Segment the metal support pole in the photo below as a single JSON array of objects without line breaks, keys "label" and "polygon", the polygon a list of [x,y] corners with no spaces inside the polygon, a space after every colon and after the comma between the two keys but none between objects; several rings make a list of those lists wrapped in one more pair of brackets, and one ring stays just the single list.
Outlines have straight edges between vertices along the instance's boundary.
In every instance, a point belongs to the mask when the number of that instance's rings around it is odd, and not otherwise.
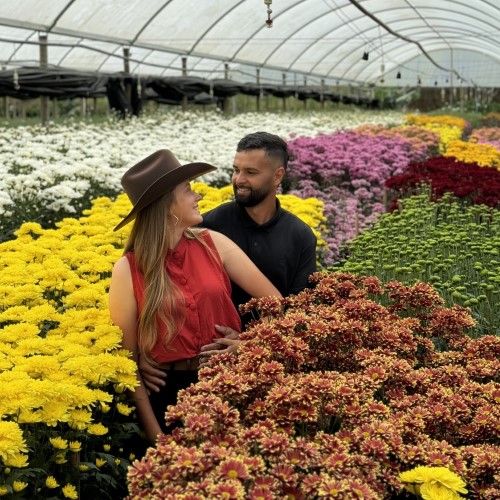
[{"label": "metal support pole", "polygon": [[325,80],[323,79],[321,79],[321,92],[320,96],[321,108],[324,108],[325,103],[324,98],[324,90]]},{"label": "metal support pole", "polygon": [[[124,72],[126,76],[125,87],[125,93],[127,97],[127,102],[131,105],[132,85],[131,81],[126,81],[130,79],[130,47],[123,47],[123,52]],[[85,114],[86,112],[86,99],[85,101]],[[83,102],[82,104],[82,114],[83,112]]]},{"label": "metal support pole", "polygon": [[127,75],[131,74],[130,73],[130,48],[128,47],[123,47],[123,55],[124,69],[124,73]]},{"label": "metal support pole", "polygon": [[[304,91],[306,91],[307,87],[307,76],[305,76],[303,77]],[[304,97],[303,106],[305,111],[307,108],[307,100],[304,95]]]},{"label": "metal support pole", "polygon": [[450,67],[451,69],[449,81],[450,81],[450,107],[454,106],[453,105],[453,91],[454,87],[453,80],[454,75],[453,70],[454,69],[453,62],[453,50],[454,49],[450,48]]},{"label": "metal support pole", "polygon": [[[283,92],[285,92],[286,80],[286,75],[284,72],[282,75],[283,88]],[[282,104],[283,106],[283,111],[286,111],[286,97],[284,93]]]},{"label": "metal support pole", "polygon": [[[48,57],[47,34],[45,33],[39,32],[39,62],[40,68],[47,68],[48,64]],[[46,125],[48,121],[49,117],[49,100],[47,96],[40,96],[41,116],[41,121],[42,125]]]},{"label": "metal support pole", "polygon": [[[225,114],[229,114],[230,110],[231,100],[232,99],[228,97],[224,97],[223,99],[222,108],[223,106],[223,111]],[[224,63],[224,79],[229,79],[229,65],[228,63]]]},{"label": "metal support pole", "polygon": [[260,97],[261,92],[260,85],[260,70],[258,67],[256,70],[256,83],[259,88],[258,91],[259,92],[256,97],[256,111],[259,112],[260,110]]},{"label": "metal support pole", "polygon": [[[183,57],[182,58],[182,76],[187,76],[187,57],[185,56]],[[182,97],[181,108],[182,106],[182,111],[186,111],[187,109],[187,96],[183,95]]]}]

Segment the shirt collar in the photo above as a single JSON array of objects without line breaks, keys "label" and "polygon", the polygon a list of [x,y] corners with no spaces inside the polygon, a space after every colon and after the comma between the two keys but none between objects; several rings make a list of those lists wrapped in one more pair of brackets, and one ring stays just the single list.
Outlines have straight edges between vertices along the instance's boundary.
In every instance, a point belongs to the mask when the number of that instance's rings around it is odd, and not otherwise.
[{"label": "shirt collar", "polygon": [[266,231],[269,231],[278,221],[283,213],[280,202],[278,198],[276,198],[276,211],[272,218],[268,221],[263,224],[259,224],[254,221],[248,214],[244,207],[235,202],[241,212],[245,227],[249,227]]}]

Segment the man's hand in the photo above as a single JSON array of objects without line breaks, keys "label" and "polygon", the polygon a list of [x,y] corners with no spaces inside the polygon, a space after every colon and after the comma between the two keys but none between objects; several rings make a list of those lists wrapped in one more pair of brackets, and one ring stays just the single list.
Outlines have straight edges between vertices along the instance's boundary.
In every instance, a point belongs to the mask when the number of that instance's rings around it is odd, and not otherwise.
[{"label": "man's hand", "polygon": [[239,339],[221,338],[219,339],[214,339],[214,343],[203,347],[207,347],[215,345],[217,348],[210,350],[204,350],[200,357],[199,366],[201,368],[207,365],[209,361],[211,356],[215,354],[236,353],[241,342]]},{"label": "man's hand", "polygon": [[166,385],[165,379],[167,374],[163,371],[156,368],[149,363],[145,357],[139,354],[139,360],[138,365],[139,371],[145,386],[148,391],[160,392],[160,388]]},{"label": "man's hand", "polygon": [[[230,327],[215,325],[215,328],[218,333],[222,334],[224,338],[233,339],[237,339],[240,333]],[[202,346],[200,352],[201,355],[204,355],[204,352],[213,350],[218,349],[223,349],[223,346],[214,341],[213,343]]]},{"label": "man's hand", "polygon": [[[208,362],[211,355],[232,352],[230,348],[237,344],[226,344],[221,341],[226,339],[232,341],[238,339],[239,333],[231,328],[225,326],[215,325],[216,331],[225,337],[222,339],[214,339],[213,343],[202,346],[200,353],[200,358],[199,362],[201,367],[205,366]],[[239,341],[236,343],[239,344]]]}]

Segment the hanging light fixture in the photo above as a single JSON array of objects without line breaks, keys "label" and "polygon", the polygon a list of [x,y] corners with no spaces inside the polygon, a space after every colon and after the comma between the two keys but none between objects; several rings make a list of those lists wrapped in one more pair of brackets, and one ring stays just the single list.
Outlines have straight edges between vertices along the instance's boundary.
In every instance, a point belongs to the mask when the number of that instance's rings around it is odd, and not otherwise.
[{"label": "hanging light fixture", "polygon": [[402,72],[398,71],[396,77],[396,79],[401,79],[401,73]]},{"label": "hanging light fixture", "polygon": [[369,53],[366,51],[364,51],[362,56],[362,60],[368,61],[369,57]]},{"label": "hanging light fixture", "polygon": [[272,0],[264,0],[264,3],[267,7],[267,19],[265,22],[266,26],[270,29],[273,25],[273,21],[271,18],[272,11],[271,8]]},{"label": "hanging light fixture", "polygon": [[418,85],[421,85],[422,83],[420,76],[418,76],[418,80],[417,81]]}]

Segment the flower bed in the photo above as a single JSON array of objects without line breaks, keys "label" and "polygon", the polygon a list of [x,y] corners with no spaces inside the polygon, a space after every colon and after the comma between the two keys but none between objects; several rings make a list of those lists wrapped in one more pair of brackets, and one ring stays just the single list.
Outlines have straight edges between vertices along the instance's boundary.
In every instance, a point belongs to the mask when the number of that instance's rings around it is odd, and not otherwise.
[{"label": "flower bed", "polygon": [[366,123],[401,123],[403,115],[396,113],[339,111],[335,113],[310,113],[303,115],[260,113],[242,114],[227,118],[215,113],[189,113],[175,112],[153,115],[137,119],[110,121],[101,125],[78,123],[63,125],[51,125],[47,128],[38,127],[0,128],[0,241],[10,238],[15,230],[24,222],[38,222],[44,227],[54,227],[55,222],[69,216],[80,216],[84,208],[89,208],[91,200],[101,196],[114,196],[121,192],[120,179],[125,170],[142,158],[161,148],[172,149],[182,163],[201,159],[218,167],[218,171],[203,178],[212,185],[221,186],[229,183],[233,158],[238,140],[248,133],[263,129],[288,139],[294,133],[305,135],[327,133]]},{"label": "flower bed", "polygon": [[418,115],[407,115],[405,118],[405,122],[410,125],[414,125],[434,131],[440,136],[440,152],[446,152],[449,142],[456,140],[461,139],[470,133],[470,123],[463,119],[458,117],[447,115],[440,116]]},{"label": "flower bed", "polygon": [[338,265],[343,271],[376,276],[385,283],[395,280],[410,284],[420,281],[432,283],[440,292],[448,305],[457,304],[471,308],[472,314],[477,323],[474,329],[474,336],[487,334],[500,335],[500,236],[500,211],[483,206],[462,206],[447,195],[435,203],[430,203],[426,194],[399,201],[402,207],[393,213],[382,216],[372,229],[365,232],[349,244],[347,249],[348,257]]},{"label": "flower bed", "polygon": [[440,138],[438,134],[432,130],[427,129],[419,126],[411,125],[401,125],[387,128],[386,126],[379,124],[366,124],[354,129],[358,134],[365,135],[370,135],[374,136],[379,135],[386,137],[398,137],[406,139],[413,143],[412,149],[418,151],[425,150],[425,156],[429,157],[438,155],[439,151],[439,144]]},{"label": "flower bed", "polygon": [[469,137],[469,141],[472,142],[486,144],[490,144],[500,151],[500,127],[485,127],[483,128],[475,129]]},{"label": "flower bed", "polygon": [[468,142],[457,140],[448,142],[448,146],[443,156],[452,157],[459,161],[472,163],[473,162],[482,167],[491,167],[500,169],[500,149],[491,144]]},{"label": "flower bed", "polygon": [[[437,150],[437,132],[415,126],[394,126],[398,118],[387,117],[388,127],[368,124],[353,131],[331,134],[332,130],[355,125],[350,116],[339,119],[324,115],[277,121],[275,115],[242,115],[230,121],[214,115],[176,115],[114,123],[104,126],[51,127],[46,138],[39,127],[0,132],[0,144],[6,168],[0,170],[0,206],[4,235],[11,233],[23,217],[51,225],[72,211],[78,215],[97,193],[117,195],[120,175],[135,160],[160,147],[170,146],[185,161],[203,159],[225,167],[210,185],[195,182],[194,189],[205,197],[199,204],[202,213],[232,198],[232,187],[227,185],[237,139],[258,127],[287,137],[297,156],[280,202],[312,227],[318,237],[320,264],[329,263],[344,250],[350,252],[342,270],[362,275],[375,274],[386,284],[384,292],[378,279],[335,273],[317,276],[317,287],[287,301],[287,315],[268,324],[255,324],[238,360],[228,357],[204,371],[204,380],[185,393],[180,404],[169,412],[172,421],[181,420],[185,427],[164,438],[129,474],[131,497],[189,494],[191,498],[274,498],[286,495],[307,498],[334,496],[376,498],[398,494],[405,482],[398,474],[421,466],[452,468],[466,483],[471,498],[498,498],[498,399],[500,230],[498,210],[460,205],[446,196],[435,205],[424,196],[401,201],[399,210],[371,226],[384,208],[384,182],[389,175]],[[48,231],[32,221],[19,229],[17,238],[0,245],[0,495],[34,498],[73,498],[122,494],[130,456],[124,443],[139,430],[122,390],[135,384],[133,362],[118,347],[121,333],[109,323],[106,294],[112,264],[119,258],[127,230],[114,234],[111,229],[131,208],[125,194],[114,201],[100,197],[80,220],[67,218]],[[399,184],[393,176],[387,185],[407,192],[430,180],[436,198],[453,189],[456,195],[498,207],[498,171],[442,157],[411,164]],[[493,130],[477,132],[474,142],[495,136]],[[443,118],[437,126],[455,128],[462,125]],[[450,309],[444,307],[438,295],[422,279],[433,283]],[[319,131],[327,135],[310,138],[292,136],[292,132],[311,135]],[[425,485],[420,468],[412,484]],[[35,137],[36,144],[22,150],[20,144]],[[441,130],[441,144],[449,144],[449,137]],[[365,229],[350,246],[341,246]]]},{"label": "flower bed", "polygon": [[[167,411],[168,422],[182,422],[183,427],[159,438],[158,444],[129,470],[129,499],[186,496],[191,499],[220,498],[350,498],[381,499],[397,494],[403,486],[397,474],[420,465],[451,467],[466,483],[471,498],[494,498],[499,495],[498,482],[500,455],[498,446],[499,386],[494,380],[499,368],[500,338],[489,337],[473,340],[464,332],[474,323],[464,308],[446,309],[434,289],[421,283],[409,288],[395,281],[383,289],[377,279],[334,273],[316,276],[317,286],[288,300],[285,316],[253,325],[237,358],[226,355],[200,373],[201,381],[182,393],[178,404]],[[384,293],[390,305],[386,308],[369,299]],[[277,310],[275,302],[255,300],[267,311]],[[439,338],[446,349],[440,352],[432,341]]]},{"label": "flower bed", "polygon": [[454,158],[439,156],[423,162],[410,164],[402,174],[394,176],[386,180],[385,185],[389,191],[390,207],[391,211],[396,208],[399,199],[415,193],[421,191],[423,183],[428,185],[432,194],[432,199],[437,200],[446,193],[450,193],[457,197],[462,198],[474,204],[483,204],[493,207],[500,207],[500,173],[497,169],[483,168],[475,163],[467,163]]},{"label": "flower bed", "polygon": [[129,464],[129,453],[122,447],[139,431],[123,393],[124,389],[135,387],[135,364],[120,347],[121,331],[111,324],[107,308],[107,296],[111,267],[121,253],[117,243],[120,238],[109,229],[110,200],[96,200],[93,208],[82,220],[67,219],[58,224],[58,230],[45,230],[35,223],[27,223],[17,230],[17,239],[0,244],[0,493],[12,493],[23,484],[22,493],[25,498],[71,498],[110,497],[123,488],[123,478]]},{"label": "flower bed", "polygon": [[288,180],[283,189],[300,197],[313,197],[324,201],[324,212],[329,232],[326,236],[328,252],[325,256],[325,264],[331,264],[337,259],[340,246],[357,235],[364,228],[373,223],[380,214],[385,211],[384,196],[384,183],[387,178],[402,172],[409,162],[426,158],[427,146],[421,141],[413,142],[398,135],[394,137],[365,135],[352,131],[348,131],[314,137],[299,137],[288,143],[294,159],[290,164]]}]

